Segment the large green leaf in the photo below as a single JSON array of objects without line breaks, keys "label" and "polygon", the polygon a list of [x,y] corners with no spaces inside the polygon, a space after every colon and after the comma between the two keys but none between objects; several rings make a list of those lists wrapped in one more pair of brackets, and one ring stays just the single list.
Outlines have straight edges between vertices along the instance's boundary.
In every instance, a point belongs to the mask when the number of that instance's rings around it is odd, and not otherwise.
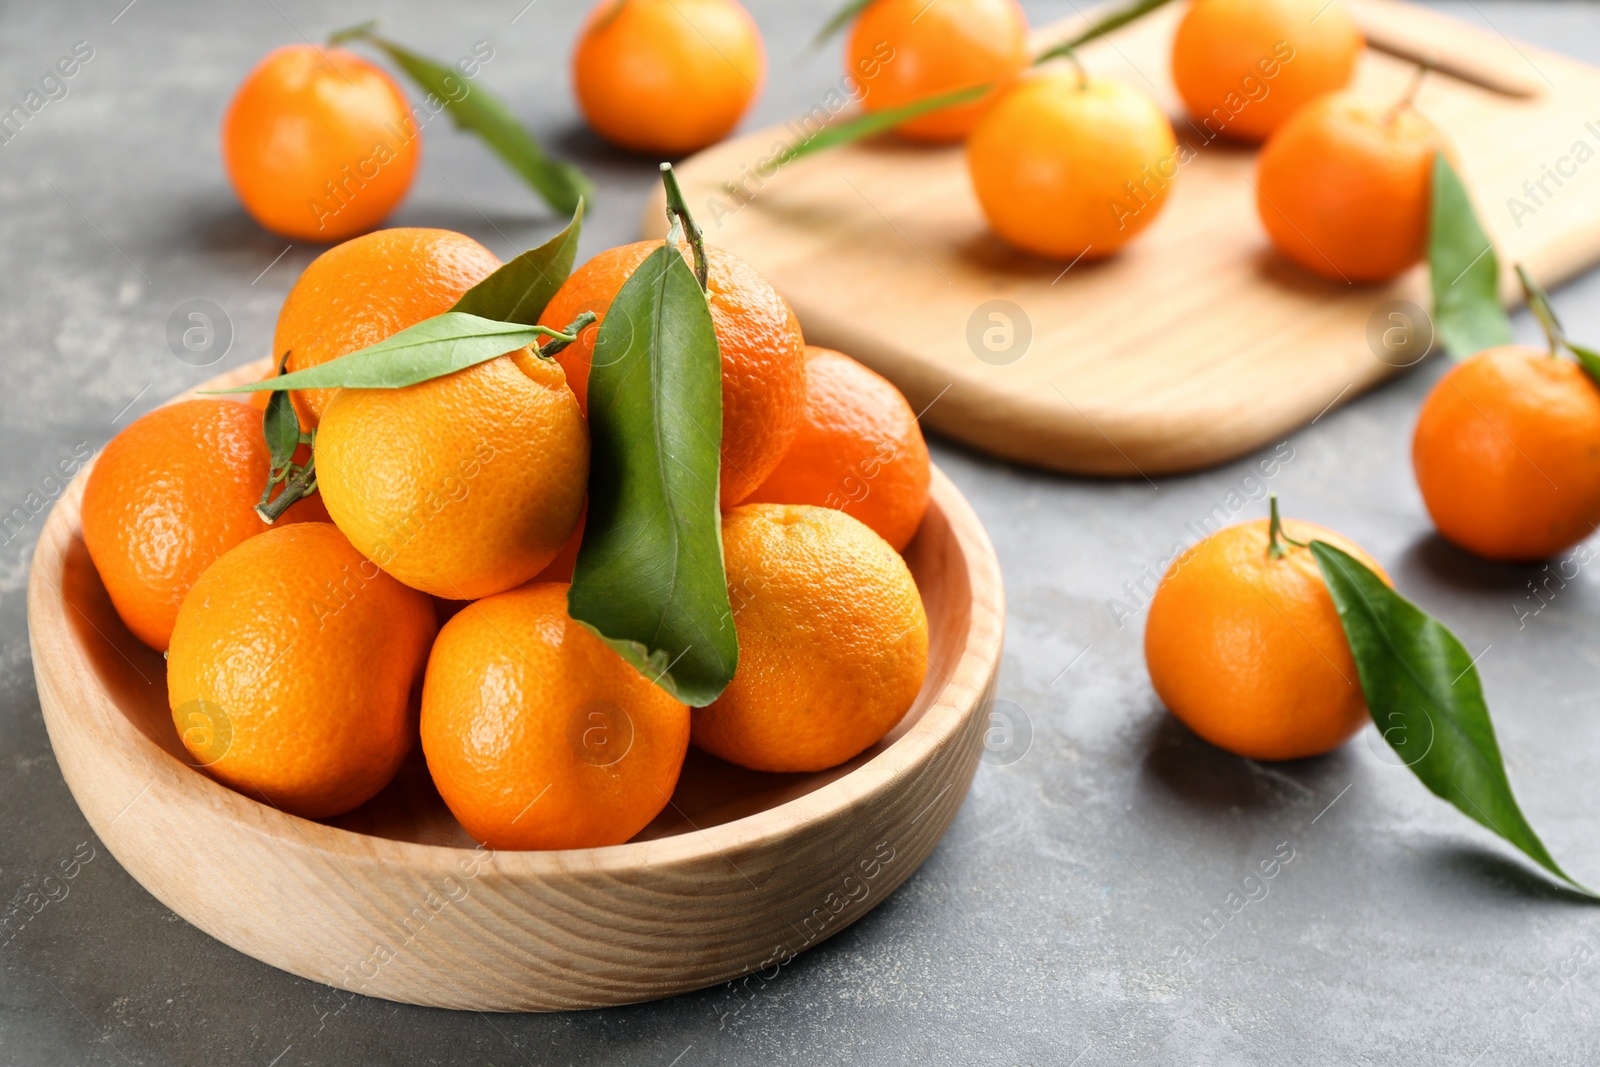
[{"label": "large green leaf", "polygon": [[425,320],[370,347],[306,369],[221,391],[228,393],[308,389],[349,388],[394,389],[412,385],[455,372],[518,350],[543,338],[563,335],[543,327],[501,322],[453,310]]},{"label": "large green leaf", "polygon": [[555,210],[568,213],[575,211],[583,198],[592,198],[593,186],[577,167],[551,158],[498,98],[476,83],[469,83],[456,70],[420,55],[372,32],[372,22],[332,34],[328,40],[333,44],[362,39],[385,52],[421,89],[438,99],[460,127],[473,131]]},{"label": "large green leaf", "polygon": [[580,199],[569,224],[559,233],[541,245],[523,253],[499,268],[464,294],[450,310],[503,322],[536,325],[550,300],[572,273],[584,214],[584,202]]},{"label": "large green leaf", "polygon": [[1386,740],[1428,789],[1523,852],[1537,864],[1574,887],[1589,893],[1557,864],[1520,810],[1508,780],[1473,659],[1451,631],[1395,592],[1374,573],[1344,551],[1318,540],[1310,545],[1336,607],[1352,651],[1371,716]]},{"label": "large green leaf", "polygon": [[1444,152],[1435,155],[1432,182],[1429,259],[1434,302],[1435,329],[1450,356],[1463,360],[1486,348],[1509,343],[1512,338],[1510,320],[1499,298],[1499,263],[1492,246],[1479,221],[1464,184]]},{"label": "large green leaf", "polygon": [[588,413],[592,444],[590,489],[586,528],[569,595],[569,612],[642,672],[686,704],[703,707],[719,696],[734,674],[738,652],[723,561],[720,523],[721,359],[705,293],[677,248],[664,243],[630,276],[609,309],[599,331],[588,386]]}]

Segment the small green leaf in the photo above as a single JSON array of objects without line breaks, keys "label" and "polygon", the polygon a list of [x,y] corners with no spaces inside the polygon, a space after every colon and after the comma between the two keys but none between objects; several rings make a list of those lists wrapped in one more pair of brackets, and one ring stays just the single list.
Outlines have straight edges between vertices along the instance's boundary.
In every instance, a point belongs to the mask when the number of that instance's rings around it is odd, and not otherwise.
[{"label": "small green leaf", "polygon": [[1596,383],[1600,386],[1600,353],[1587,347],[1568,341],[1567,346],[1574,354],[1582,367]]},{"label": "small green leaf", "polygon": [[707,298],[678,248],[663,244],[630,276],[609,309],[599,331],[588,386],[588,413],[592,448],[587,525],[569,594],[569,613],[676,698],[695,707],[712,703],[732,678],[739,656],[723,562],[720,523],[721,359]]},{"label": "small green leaf", "polygon": [[[264,437],[269,449],[271,473],[274,478],[289,466],[301,442],[300,424],[288,392],[275,392],[267,404],[263,419]],[[284,374],[287,362],[287,352],[279,367],[279,375]]]},{"label": "small green leaf", "polygon": [[1066,56],[1095,38],[1109,33],[1124,26],[1165,5],[1170,0],[1135,0],[1111,12],[1084,31],[1067,41],[1057,44],[1039,55],[1034,61],[1035,66],[1053,59]]},{"label": "small green leaf", "polygon": [[819,48],[851,23],[874,0],[847,0],[828,20],[813,39],[810,47],[814,49]]},{"label": "small green leaf", "polygon": [[1429,257],[1434,303],[1435,328],[1446,350],[1456,359],[1465,359],[1487,348],[1509,343],[1512,338],[1510,320],[1500,300],[1498,289],[1499,268],[1497,256],[1479,221],[1463,182],[1444,153],[1438,152],[1434,160],[1429,245]]},{"label": "small green leaf", "polygon": [[397,389],[449,374],[518,350],[545,337],[563,337],[558,331],[542,327],[496,321],[460,312],[452,311],[427,319],[370,347],[303,370],[217,392],[226,393],[343,388]]},{"label": "small green leaf", "polygon": [[573,213],[583,198],[592,198],[593,188],[586,176],[573,165],[552,159],[501,101],[454,70],[373,33],[371,22],[330,35],[330,44],[362,39],[385,52],[416,84],[446,107],[457,125],[474,132],[557,211]]},{"label": "small green leaf", "polygon": [[1512,794],[1472,656],[1447,628],[1398,594],[1358,560],[1323,541],[1310,544],[1341,620],[1354,657],[1370,713],[1381,734],[1428,789],[1516,847],[1550,873],[1587,894],[1594,895],[1560,868],[1525,818]]},{"label": "small green leaf", "polygon": [[931,112],[979,99],[993,89],[993,85],[983,84],[923,98],[901,106],[862,114],[853,119],[826,127],[802,142],[790,146],[781,158],[786,163],[822,150],[885,133],[905,122]]},{"label": "small green leaf", "polygon": [[540,246],[523,253],[499,268],[464,294],[450,310],[502,322],[535,325],[555,293],[572,273],[584,212],[584,201],[580,199],[569,224],[560,232]]}]

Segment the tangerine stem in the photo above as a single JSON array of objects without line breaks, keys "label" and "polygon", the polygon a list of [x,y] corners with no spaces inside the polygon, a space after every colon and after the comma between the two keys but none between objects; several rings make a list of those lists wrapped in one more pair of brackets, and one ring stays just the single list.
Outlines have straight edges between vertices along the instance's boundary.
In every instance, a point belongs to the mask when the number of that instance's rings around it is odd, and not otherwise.
[{"label": "tangerine stem", "polygon": [[1387,113],[1386,121],[1393,122],[1398,116],[1401,111],[1411,107],[1423,83],[1434,67],[1432,59],[1423,59],[1418,65],[1414,76],[1406,92]]},{"label": "tangerine stem", "polygon": [[1077,54],[1076,49],[1072,48],[1067,48],[1064,53],[1075,69],[1078,75],[1078,89],[1082,91],[1088,88],[1089,81],[1086,69]]},{"label": "tangerine stem", "polygon": [[676,229],[680,224],[693,250],[696,276],[703,291],[708,291],[709,265],[705,248],[703,232],[690,213],[672,166],[669,162],[662,162],[660,167],[666,194],[668,219]]},{"label": "tangerine stem", "polygon": [[1532,278],[1522,264],[1518,263],[1515,268],[1530,309],[1538,320],[1546,337],[1552,358],[1558,356],[1560,349],[1567,344],[1564,330],[1545,292]]},{"label": "tangerine stem", "polygon": [[1269,498],[1270,504],[1269,540],[1268,553],[1270,558],[1277,559],[1284,557],[1287,553],[1280,541],[1299,547],[1308,547],[1306,543],[1295,541],[1284,532],[1276,494],[1271,494]]}]

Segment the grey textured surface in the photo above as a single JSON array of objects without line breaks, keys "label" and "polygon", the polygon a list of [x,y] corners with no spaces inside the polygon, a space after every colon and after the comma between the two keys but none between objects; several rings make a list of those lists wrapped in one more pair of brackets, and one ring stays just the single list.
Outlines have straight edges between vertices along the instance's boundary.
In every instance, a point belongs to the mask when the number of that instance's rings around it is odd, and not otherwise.
[{"label": "grey textured surface", "polygon": [[[1369,732],[1329,757],[1273,767],[1243,762],[1200,743],[1162,711],[1144,676],[1139,616],[1117,627],[1107,604],[1230,490],[1265,492],[1249,460],[1191,477],[1100,484],[1023,471],[935,442],[936,456],[985,518],[1009,580],[1010,617],[1001,695],[1022,710],[1033,740],[1020,760],[985,765],[948,836],[921,872],[857,926],[800,958],[754,995],[721,988],[637,1008],[567,1015],[486,1017],[342,997],[243,957],[184,923],[143,891],[94,840],[58,773],[38,711],[25,625],[26,568],[41,519],[0,540],[0,907],[26,920],[0,947],[0,1061],[9,1064],[678,1064],[923,1063],[927,1064],[1304,1063],[1541,1064],[1600,1060],[1600,914],[1550,886],[1493,839],[1426,793]],[[95,448],[162,397],[266,351],[280,300],[315,251],[262,233],[239,210],[220,172],[216,127],[231,88],[267,48],[378,14],[397,38],[449,58],[486,38],[497,52],[482,78],[557,148],[580,159],[602,183],[584,254],[634,237],[653,166],[609,151],[579,128],[566,84],[565,53],[581,11],[577,2],[452,3],[431,13],[390,4],[270,2],[245,7],[111,0],[93,4],[0,4],[0,106],[10,107],[79,39],[95,56],[0,154],[0,512],[50,495],[50,468],[77,448]],[[1536,570],[1478,564],[1433,537],[1409,471],[1408,445],[1416,404],[1445,367],[1436,360],[1290,437],[1271,485],[1293,514],[1332,525],[1366,546],[1418,602],[1450,623],[1479,661],[1512,774],[1531,819],[1569,869],[1600,883],[1600,736],[1597,578],[1586,570],[1537,615],[1518,617]],[[439,121],[418,184],[395,222],[461,228],[505,256],[555,227],[486,153]],[[752,3],[767,36],[773,76],[755,121],[779,120],[821,98],[836,75],[833,55],[800,57],[828,3]],[[1600,8],[1573,3],[1467,3],[1451,9],[1509,33],[1600,62]],[[213,368],[190,367],[168,351],[168,315],[191,298],[220,304],[234,327],[231,349]],[[1575,336],[1600,339],[1600,277],[1592,274],[1556,296]],[[94,854],[36,916],[24,902],[64,860]],[[1228,896],[1273,855],[1293,855],[1236,915]],[[1072,9],[1068,2],[1028,5],[1036,22]]]}]

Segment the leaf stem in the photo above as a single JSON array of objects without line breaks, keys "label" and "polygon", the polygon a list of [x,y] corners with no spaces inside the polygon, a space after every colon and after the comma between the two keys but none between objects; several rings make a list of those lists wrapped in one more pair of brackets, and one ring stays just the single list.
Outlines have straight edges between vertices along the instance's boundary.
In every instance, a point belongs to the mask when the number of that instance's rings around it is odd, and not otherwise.
[{"label": "leaf stem", "polygon": [[1276,493],[1269,496],[1270,504],[1269,539],[1268,553],[1270,558],[1275,559],[1283,558],[1288,552],[1280,541],[1298,547],[1308,547],[1306,543],[1295,541],[1284,532]]},{"label": "leaf stem", "polygon": [[597,315],[591,311],[584,311],[563,332],[551,334],[550,340],[535,350],[539,355],[547,358],[552,357],[576,341],[582,330],[597,321]]},{"label": "leaf stem", "polygon": [[705,248],[703,232],[690,213],[671,163],[663,162],[660,167],[666,194],[668,217],[676,229],[680,224],[693,250],[696,277],[703,292],[708,290],[709,264]]}]

